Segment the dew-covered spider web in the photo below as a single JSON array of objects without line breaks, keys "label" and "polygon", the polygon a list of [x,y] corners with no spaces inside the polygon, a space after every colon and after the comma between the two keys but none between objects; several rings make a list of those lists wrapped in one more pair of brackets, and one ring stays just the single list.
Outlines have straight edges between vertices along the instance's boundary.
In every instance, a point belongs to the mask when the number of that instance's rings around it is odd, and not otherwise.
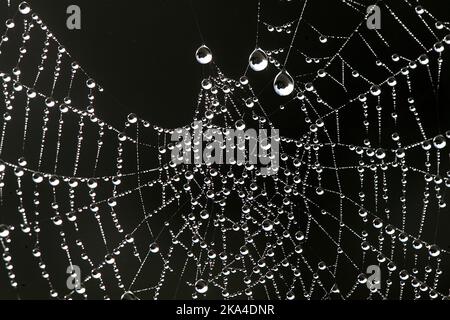
[{"label": "dew-covered spider web", "polygon": [[[95,111],[121,112],[103,104],[102,97],[109,93],[81,66],[27,3],[0,2],[0,16],[4,21],[0,46],[0,70],[2,89],[0,129],[0,237],[2,260],[0,271],[0,297],[26,297],[132,299],[216,298],[240,299],[448,299],[450,284],[450,241],[445,237],[450,223],[446,201],[450,179],[447,139],[450,139],[450,121],[442,115],[443,105],[448,102],[450,26],[440,12],[431,12],[417,0],[378,1],[326,0],[327,5],[347,15],[329,32],[325,33],[319,0],[255,1],[255,51],[237,59],[250,62],[240,78],[229,78],[215,61],[214,49],[200,43],[196,56],[205,76],[198,80],[199,90],[190,130],[195,130],[199,120],[203,129],[218,128],[226,134],[228,128],[280,129],[280,159],[279,169],[269,175],[261,174],[261,167],[248,162],[224,164],[174,164],[170,154],[179,145],[195,150],[203,145],[170,140],[174,130],[154,125],[134,114],[125,115],[123,127],[112,126]],[[382,11],[382,27],[374,30],[367,28],[368,6],[376,4]],[[380,267],[380,278],[372,277],[370,266]],[[271,17],[278,8],[286,13]]]}]

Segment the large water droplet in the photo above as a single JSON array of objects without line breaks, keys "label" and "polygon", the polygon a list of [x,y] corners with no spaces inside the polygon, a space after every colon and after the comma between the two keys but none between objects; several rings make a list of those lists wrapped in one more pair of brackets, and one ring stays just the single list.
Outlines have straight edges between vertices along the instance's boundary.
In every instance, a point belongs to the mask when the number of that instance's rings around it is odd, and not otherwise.
[{"label": "large water droplet", "polygon": [[207,292],[208,290],[208,285],[206,281],[202,279],[200,279],[196,281],[195,285],[195,289],[198,293],[202,293],[202,294]]},{"label": "large water droplet", "polygon": [[293,92],[294,88],[294,81],[293,79],[287,71],[283,70],[278,73],[278,74],[275,78],[275,79],[273,84],[275,92],[280,96],[287,96],[291,94]]},{"label": "large water droplet", "polygon": [[210,49],[207,46],[203,45],[199,47],[196,52],[196,57],[197,61],[201,64],[207,64],[211,62],[212,60],[212,53]]},{"label": "large water droplet", "polygon": [[31,8],[27,2],[21,2],[19,5],[19,11],[20,13],[25,15],[29,13],[30,13],[31,9]]},{"label": "large water droplet", "polygon": [[258,48],[256,48],[251,54],[249,58],[249,66],[255,71],[261,71],[267,68],[268,64],[268,59],[266,54],[262,49]]}]

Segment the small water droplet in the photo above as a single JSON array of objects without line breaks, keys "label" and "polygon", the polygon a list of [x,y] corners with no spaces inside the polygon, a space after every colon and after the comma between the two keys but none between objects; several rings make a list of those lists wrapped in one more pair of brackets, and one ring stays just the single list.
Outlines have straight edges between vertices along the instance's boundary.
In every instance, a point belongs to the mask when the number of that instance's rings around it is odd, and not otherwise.
[{"label": "small water droplet", "polygon": [[1,224],[0,227],[0,238],[4,238],[8,236],[9,236],[10,233],[9,228],[7,225]]},{"label": "small water droplet", "polygon": [[262,224],[262,227],[264,231],[271,231],[273,228],[273,222],[271,220],[267,219],[265,219]]},{"label": "small water droplet", "polygon": [[150,252],[154,253],[158,253],[159,251],[159,246],[158,244],[154,242],[154,244],[153,242],[150,246]]},{"label": "small water droplet", "polygon": [[433,140],[433,145],[438,149],[442,149],[446,147],[446,138],[442,135],[437,135]]}]

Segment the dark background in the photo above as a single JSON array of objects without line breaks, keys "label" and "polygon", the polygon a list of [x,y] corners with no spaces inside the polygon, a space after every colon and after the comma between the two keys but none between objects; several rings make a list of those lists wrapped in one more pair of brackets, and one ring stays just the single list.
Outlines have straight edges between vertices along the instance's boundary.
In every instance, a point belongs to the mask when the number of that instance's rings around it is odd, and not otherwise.
[{"label": "dark background", "polygon": [[[201,79],[211,71],[209,66],[201,66],[195,61],[194,52],[204,42],[212,49],[215,62],[228,77],[239,78],[245,71],[249,54],[255,46],[257,1],[240,0],[214,1],[200,0],[196,1],[178,0],[127,1],[101,0],[70,1],[62,0],[28,0],[33,8],[47,24],[72,55],[105,89],[106,100],[96,106],[96,115],[119,127],[123,126],[126,115],[133,112],[154,124],[172,128],[189,123],[192,119]],[[413,81],[416,92],[420,92],[416,98],[429,138],[450,128],[449,106],[449,66],[447,61],[443,69],[441,91],[437,99],[432,95],[425,71]],[[362,18],[338,2],[329,0],[311,1],[305,17],[325,34],[348,35]],[[264,75],[249,74],[250,79],[264,99],[264,103],[284,135],[298,137],[304,132],[303,121],[298,121],[295,114],[278,112],[279,106],[290,101],[276,97],[269,83],[275,74],[272,70]],[[296,0],[291,2],[268,0],[262,2],[262,20],[277,24],[286,22],[297,18],[301,3]],[[386,18],[383,27],[394,31],[382,33],[396,46],[392,50],[414,59],[421,52],[408,38],[398,25]],[[348,143],[362,144],[360,112],[347,111],[343,113],[342,140]],[[307,30],[300,30],[294,46],[312,54],[326,54],[318,43],[316,35]],[[351,47],[349,54],[350,60],[357,65],[366,63],[367,71],[376,79],[377,73],[373,57],[360,47]],[[264,48],[287,47],[291,36],[270,35],[260,26],[260,45]],[[71,31],[66,28],[66,7],[72,4],[80,5],[82,12],[82,29]],[[450,17],[450,4],[444,1],[431,0],[422,2],[435,15],[445,20]],[[23,282],[22,298],[46,297],[39,286],[37,279]],[[440,211],[445,215],[441,219],[437,243],[450,246],[450,239],[446,231],[449,225],[448,209]],[[412,119],[401,126],[406,142],[421,141]],[[298,74],[310,71],[300,55],[292,55],[288,66]],[[421,39],[431,39],[417,22],[405,17],[415,28],[415,34],[422,35]],[[332,90],[326,93],[336,105],[349,97],[340,97]],[[418,197],[422,191],[422,179],[412,180],[412,185],[421,185],[411,193]],[[429,239],[433,239],[436,223],[434,216],[430,218]],[[2,290],[3,283],[0,282],[0,297],[10,297],[15,295],[8,289]],[[413,220],[419,217],[420,204],[411,203],[412,210],[417,216]],[[398,106],[407,117],[406,105],[403,100]],[[392,131],[386,117],[386,138]],[[423,168],[423,157],[418,154],[416,162]],[[386,1],[393,7],[400,4],[396,1]],[[356,96],[359,89],[355,87],[350,96]],[[135,207],[131,204],[126,210],[131,211]],[[336,46],[331,46],[330,53],[336,50]],[[357,179],[353,191],[358,190]],[[189,297],[189,289],[182,294]],[[448,158],[445,154],[444,161],[448,165]],[[433,42],[427,41],[426,46],[431,46]],[[21,270],[23,276],[27,270]],[[393,52],[386,51],[387,56]]]},{"label": "dark background", "polygon": [[[125,113],[134,112],[153,123],[169,127],[177,127],[191,120],[202,73],[202,67],[195,61],[194,52],[204,41],[213,51],[215,63],[231,78],[239,78],[246,68],[249,54],[255,46],[257,0],[243,1],[236,0],[222,1],[192,0],[116,1],[111,0],[79,1],[31,1],[31,4],[60,40],[87,71],[117,100],[119,111]],[[317,26],[323,34],[347,35],[360,22],[360,17],[338,2],[322,0],[310,2],[305,18]],[[273,24],[282,23],[296,19],[301,5],[298,1],[262,0],[262,19]],[[66,29],[66,8],[73,3],[79,5],[82,12],[82,30],[71,30]],[[444,21],[449,10],[449,4],[444,1],[421,1],[434,14],[441,14]],[[311,40],[313,33],[305,34],[300,31],[296,42],[302,50],[304,41]],[[261,45],[271,48],[270,37],[261,25]],[[280,35],[276,37],[279,47],[288,45],[291,35]],[[398,41],[407,40],[403,30],[399,28],[396,32],[388,35]],[[408,46],[402,48],[412,57],[413,47],[408,40]],[[316,41],[307,44],[308,52],[314,52],[314,44],[318,46]],[[391,22],[385,18],[386,27]],[[196,20],[200,26],[201,34],[198,30]],[[395,8],[395,2],[388,2]],[[399,41],[397,48],[403,47]]]}]

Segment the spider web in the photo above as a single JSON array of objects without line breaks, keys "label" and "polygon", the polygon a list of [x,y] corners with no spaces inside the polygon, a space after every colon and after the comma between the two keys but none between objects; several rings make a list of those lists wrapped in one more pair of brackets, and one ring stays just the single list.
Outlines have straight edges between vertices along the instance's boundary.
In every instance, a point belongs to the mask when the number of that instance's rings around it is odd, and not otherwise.
[{"label": "spider web", "polygon": [[[264,176],[259,167],[250,164],[212,165],[174,165],[169,154],[176,144],[170,139],[174,129],[160,128],[130,113],[121,129],[109,124],[95,114],[107,92],[77,63],[37,14],[22,3],[17,10],[6,10],[6,27],[0,42],[0,66],[3,98],[0,149],[0,190],[2,197],[0,216],[0,239],[5,277],[0,280],[2,291],[27,295],[27,282],[43,295],[55,298],[156,299],[162,298],[289,299],[366,299],[447,298],[449,287],[449,251],[439,242],[439,230],[447,221],[445,195],[450,182],[446,149],[450,132],[441,133],[438,101],[445,75],[446,46],[450,43],[449,24],[440,21],[416,1],[379,1],[386,27],[376,31],[366,28],[367,6],[373,3],[341,0],[334,3],[359,22],[349,32],[338,35],[322,35],[320,21],[308,21],[313,1],[289,1],[292,18],[273,23],[264,2],[258,2],[256,48],[262,48],[270,66],[259,74],[248,68],[240,79],[228,78],[213,61],[205,68],[207,75],[202,81],[192,124],[185,126],[193,130],[198,119],[204,128],[226,129],[241,126],[263,129],[283,127],[281,113],[295,123],[298,137],[280,135],[280,168],[274,175]],[[264,103],[264,96],[255,85],[260,77],[270,77],[269,85],[279,71],[288,71],[295,80],[295,89],[276,109]],[[75,290],[66,287],[67,267],[76,278],[75,265],[81,269],[81,284]],[[368,286],[367,266],[381,267],[381,281]],[[400,34],[407,46],[396,47],[395,34]]]}]

